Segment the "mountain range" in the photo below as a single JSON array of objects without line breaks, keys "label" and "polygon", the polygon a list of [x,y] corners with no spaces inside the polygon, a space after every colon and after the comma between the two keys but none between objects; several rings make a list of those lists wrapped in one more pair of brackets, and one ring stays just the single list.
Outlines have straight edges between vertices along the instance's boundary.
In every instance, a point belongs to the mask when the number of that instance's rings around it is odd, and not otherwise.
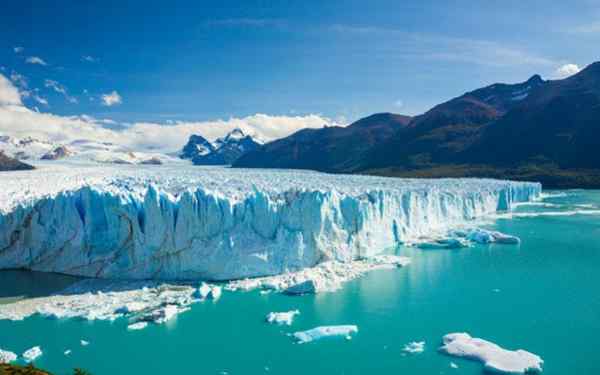
[{"label": "mountain range", "polygon": [[262,142],[245,133],[242,129],[236,128],[223,137],[217,139],[214,143],[209,141],[200,135],[192,135],[178,156],[183,159],[190,159],[194,165],[232,165],[241,155],[255,150],[261,146]]},{"label": "mountain range", "polygon": [[407,177],[490,177],[541,181],[547,188],[582,187],[600,187],[600,154],[596,150],[600,144],[600,63],[593,63],[575,75],[561,80],[544,80],[537,74],[524,82],[515,84],[495,84],[469,92],[436,106],[422,115],[411,117],[387,113],[371,115],[348,126],[301,130],[290,136],[264,145],[243,155],[234,163],[233,167],[284,168],[312,169],[336,173],[358,173]]}]

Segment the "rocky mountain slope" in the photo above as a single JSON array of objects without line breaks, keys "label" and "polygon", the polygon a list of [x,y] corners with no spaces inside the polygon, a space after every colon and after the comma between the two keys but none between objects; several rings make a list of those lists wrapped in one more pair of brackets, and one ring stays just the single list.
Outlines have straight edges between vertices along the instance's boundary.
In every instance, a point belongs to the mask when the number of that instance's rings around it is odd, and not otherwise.
[{"label": "rocky mountain slope", "polygon": [[[384,114],[374,115],[358,121],[343,130],[301,131],[289,137],[268,144],[240,158],[233,166],[242,167],[305,168],[333,172],[347,172],[409,177],[489,177],[541,181],[548,187],[600,187],[600,153],[595,151],[600,145],[600,63],[593,63],[577,74],[565,79],[544,81],[537,74],[524,82],[516,84],[494,84],[465,94],[441,104],[422,114],[399,124],[398,115]],[[364,123],[370,123],[373,118],[379,119],[376,134],[360,134],[354,139],[339,134],[349,133]]]}]

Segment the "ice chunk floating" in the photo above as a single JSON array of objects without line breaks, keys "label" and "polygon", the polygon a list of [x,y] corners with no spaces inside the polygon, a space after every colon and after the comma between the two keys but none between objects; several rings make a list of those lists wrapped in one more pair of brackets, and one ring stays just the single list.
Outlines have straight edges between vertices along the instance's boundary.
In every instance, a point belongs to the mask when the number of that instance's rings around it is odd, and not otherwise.
[{"label": "ice chunk floating", "polygon": [[282,325],[286,325],[290,326],[293,322],[295,316],[300,314],[299,310],[294,310],[286,312],[272,312],[268,314],[265,318],[268,323]]},{"label": "ice chunk floating", "polygon": [[0,268],[20,268],[102,278],[147,279],[185,279],[226,280],[275,275],[311,267],[328,260],[346,262],[370,257],[398,244],[416,239],[435,231],[447,230],[476,218],[512,209],[513,204],[537,199],[541,192],[541,184],[480,179],[452,179],[422,180],[324,174],[304,171],[252,170],[182,166],[100,166],[68,165],[60,164],[40,165],[38,170],[0,174]]},{"label": "ice chunk floating", "polygon": [[298,343],[306,343],[318,340],[329,337],[344,337],[348,339],[352,337],[350,336],[358,332],[358,327],[355,325],[339,325],[335,326],[324,326],[316,327],[312,329],[305,331],[296,332],[292,335]]},{"label": "ice chunk floating", "polygon": [[520,350],[513,351],[505,349],[491,342],[478,338],[474,338],[466,333],[452,333],[444,336],[443,341],[443,346],[440,347],[440,351],[450,355],[477,360],[483,363],[486,370],[492,372],[508,374],[538,373],[542,371],[543,360],[539,356],[524,350]]},{"label": "ice chunk floating", "polygon": [[17,360],[17,355],[13,352],[0,349],[0,364],[9,363]]},{"label": "ice chunk floating", "polygon": [[35,346],[25,351],[22,355],[23,359],[27,362],[31,362],[40,357],[43,353],[40,347],[39,346]]}]

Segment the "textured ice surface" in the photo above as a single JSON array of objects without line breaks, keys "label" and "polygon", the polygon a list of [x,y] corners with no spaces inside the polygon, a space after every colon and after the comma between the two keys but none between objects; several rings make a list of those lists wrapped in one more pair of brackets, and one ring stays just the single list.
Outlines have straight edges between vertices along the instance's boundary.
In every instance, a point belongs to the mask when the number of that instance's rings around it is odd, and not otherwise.
[{"label": "textured ice surface", "polygon": [[342,337],[351,338],[351,335],[358,332],[358,327],[355,325],[338,325],[334,326],[321,326],[305,331],[301,331],[293,333],[293,337],[295,338],[298,343],[307,343],[313,341],[319,340],[328,337]]},{"label": "textured ice surface", "polygon": [[543,361],[540,357],[524,350],[517,350],[513,351],[505,349],[491,342],[481,339],[472,337],[466,333],[452,333],[444,336],[443,341],[443,345],[439,350],[450,355],[481,361],[484,365],[485,369],[491,372],[510,374],[522,374],[530,372],[541,372]]},{"label": "textured ice surface", "polygon": [[0,364],[7,363],[9,363],[17,360],[17,355],[13,352],[0,349]]},{"label": "textured ice surface", "polygon": [[292,310],[287,312],[273,312],[269,313],[266,317],[266,321],[269,323],[281,325],[286,325],[290,326],[293,322],[295,316],[300,314],[299,310]]},{"label": "textured ice surface", "polygon": [[32,171],[0,174],[0,268],[21,268],[103,278],[228,280],[281,274],[300,270],[327,261],[346,262],[375,255],[402,242],[409,242],[436,231],[446,230],[476,218],[511,209],[513,203],[534,200],[540,195],[540,184],[479,179],[452,179],[422,180],[324,174],[306,171],[250,170],[186,166],[121,166],[73,165],[58,162]]},{"label": "textured ice surface", "polygon": [[25,351],[22,355],[23,359],[27,362],[31,362],[33,361],[43,354],[42,350],[39,346],[35,346]]}]

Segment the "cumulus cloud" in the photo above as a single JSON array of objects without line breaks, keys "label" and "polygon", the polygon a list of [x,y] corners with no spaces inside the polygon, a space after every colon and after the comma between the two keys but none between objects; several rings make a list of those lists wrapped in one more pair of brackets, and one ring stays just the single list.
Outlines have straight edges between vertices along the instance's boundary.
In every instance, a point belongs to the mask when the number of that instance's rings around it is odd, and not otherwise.
[{"label": "cumulus cloud", "polygon": [[558,78],[565,78],[575,74],[582,70],[581,69],[578,65],[570,63],[561,66],[555,70],[555,76]]},{"label": "cumulus cloud", "polygon": [[0,106],[10,106],[15,105],[19,106],[22,104],[20,95],[17,88],[7,79],[4,75],[0,74]]},{"label": "cumulus cloud", "polygon": [[82,61],[89,62],[96,62],[96,58],[93,57],[88,55],[82,56]]},{"label": "cumulus cloud", "polygon": [[122,97],[116,91],[112,91],[111,93],[101,95],[102,105],[106,106],[110,106],[117,105],[122,103]]},{"label": "cumulus cloud", "polygon": [[66,88],[58,82],[54,80],[45,79],[45,87],[53,89],[56,92],[64,96],[67,101],[74,104],[78,103],[78,100],[74,97],[70,96]]},{"label": "cumulus cloud", "polygon": [[17,54],[22,53],[24,50],[24,48],[19,46],[15,47],[14,46],[13,51]]},{"label": "cumulus cloud", "polygon": [[35,56],[29,56],[25,61],[30,64],[36,64],[46,66],[47,64],[44,60],[39,57]]},{"label": "cumulus cloud", "polygon": [[117,124],[109,119],[96,119],[90,116],[62,116],[30,110],[22,105],[18,90],[10,81],[0,74],[0,133],[17,137],[29,136],[65,143],[79,139],[86,139],[114,143],[135,150],[154,150],[162,152],[171,152],[180,150],[191,134],[199,134],[211,140],[223,136],[235,128],[241,128],[246,132],[267,141],[287,136],[303,128],[319,128],[332,123],[330,119],[317,115],[293,116],[274,116],[263,114],[256,114],[251,116],[221,120],[194,122],[145,123]]}]

